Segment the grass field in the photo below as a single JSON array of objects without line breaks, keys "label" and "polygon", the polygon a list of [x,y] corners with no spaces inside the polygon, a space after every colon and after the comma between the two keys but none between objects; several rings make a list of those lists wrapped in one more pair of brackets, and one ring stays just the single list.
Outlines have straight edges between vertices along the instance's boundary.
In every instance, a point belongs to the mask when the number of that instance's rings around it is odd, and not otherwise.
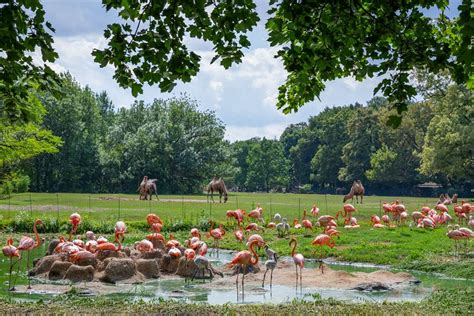
[{"label": "grass field", "polygon": [[[30,231],[33,218],[42,218],[49,226],[44,230],[50,233],[65,234],[69,228],[67,221],[70,214],[77,211],[83,216],[83,222],[79,227],[78,233],[82,233],[89,229],[111,236],[115,222],[120,219],[129,225],[127,242],[143,239],[147,231],[145,216],[152,211],[164,219],[166,230],[172,230],[178,239],[183,240],[188,238],[190,228],[194,226],[204,229],[210,218],[225,224],[228,230],[232,229],[225,216],[226,210],[240,208],[250,211],[258,204],[264,208],[264,216],[267,221],[277,212],[291,220],[295,218],[301,219],[304,209],[310,209],[314,203],[320,208],[320,215],[328,214],[333,215],[343,207],[342,196],[327,195],[267,194],[238,193],[231,195],[227,204],[206,204],[206,195],[184,196],[160,196],[160,201],[139,201],[136,195],[88,194],[62,194],[34,193],[14,195],[9,199],[0,200],[0,228],[5,232],[15,233]],[[391,265],[401,268],[443,273],[452,276],[474,279],[474,261],[472,257],[472,241],[456,256],[453,252],[453,243],[445,236],[447,227],[443,226],[433,230],[411,229],[407,226],[376,230],[369,225],[370,215],[381,214],[381,203],[397,199],[406,206],[410,213],[424,205],[434,206],[437,199],[405,197],[383,197],[369,196],[364,199],[364,204],[356,204],[358,211],[354,214],[362,228],[351,230],[340,228],[341,236],[336,241],[337,246],[332,249],[324,249],[322,253],[311,245],[311,241],[321,231],[316,229],[306,236],[304,230],[291,229],[291,235],[298,237],[298,250],[308,257],[332,257],[337,260]],[[282,255],[289,255],[288,237],[278,238],[274,230],[267,229],[260,233],[270,245]],[[220,245],[222,248],[239,250],[244,249],[245,245],[238,243],[231,233],[227,233]],[[6,239],[7,234],[0,234],[1,240]],[[29,224],[21,226],[25,222]]]}]

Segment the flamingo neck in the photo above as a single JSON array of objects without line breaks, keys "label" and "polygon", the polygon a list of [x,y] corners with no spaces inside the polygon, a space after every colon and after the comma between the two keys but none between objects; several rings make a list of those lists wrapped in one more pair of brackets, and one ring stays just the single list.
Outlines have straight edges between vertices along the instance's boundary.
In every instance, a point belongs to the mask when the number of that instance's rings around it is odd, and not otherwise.
[{"label": "flamingo neck", "polygon": [[41,240],[39,234],[38,234],[36,225],[37,225],[36,221],[35,221],[33,226],[33,230],[35,234],[36,239],[35,248],[40,246],[41,244]]},{"label": "flamingo neck", "polygon": [[116,250],[116,251],[120,251],[122,249],[122,245],[120,241],[121,240],[117,240],[117,241],[119,245]]},{"label": "flamingo neck", "polygon": [[293,240],[289,243],[293,244],[292,253],[292,257],[294,257],[295,253],[296,245],[297,247],[297,241],[295,240]]},{"label": "flamingo neck", "polygon": [[[250,246],[250,250],[254,257],[253,256],[250,260],[250,264],[255,265],[258,263],[258,256],[255,251],[254,248],[255,242],[253,242]],[[255,257],[255,261],[253,260]]]},{"label": "flamingo neck", "polygon": [[305,220],[307,215],[306,214],[306,210],[304,210],[303,220]]}]

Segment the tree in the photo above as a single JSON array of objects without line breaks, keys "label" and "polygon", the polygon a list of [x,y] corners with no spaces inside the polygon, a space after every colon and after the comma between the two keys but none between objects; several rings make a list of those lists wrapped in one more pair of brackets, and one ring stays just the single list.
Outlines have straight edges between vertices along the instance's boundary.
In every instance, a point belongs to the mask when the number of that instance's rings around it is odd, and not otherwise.
[{"label": "tree", "polygon": [[197,103],[185,96],[183,97],[166,100],[156,100],[151,104],[145,104],[141,102],[135,102],[130,109],[120,109],[116,116],[115,123],[109,130],[108,134],[100,149],[101,163],[107,186],[103,190],[127,192],[135,192],[139,183],[144,175],[158,179],[157,185],[160,192],[181,193],[201,192],[203,184],[223,169],[221,165],[228,162],[226,143],[223,139],[225,130],[223,124],[218,120],[213,112],[207,111],[199,111]]},{"label": "tree", "polygon": [[422,174],[427,175],[446,174],[451,181],[455,179],[461,179],[472,183],[474,179],[474,108],[472,104],[473,93],[464,86],[451,85],[444,96],[440,98],[433,98],[434,108],[434,116],[430,122],[424,139],[425,143],[421,157],[421,170]]},{"label": "tree", "polygon": [[[457,83],[467,83],[472,90],[474,83],[471,37],[474,32],[471,15],[471,1],[465,0],[459,6],[460,17],[449,19],[444,13],[450,3],[446,1],[375,1],[363,0],[311,1],[271,0],[267,25],[270,45],[279,48],[277,57],[281,58],[288,74],[286,82],[280,87],[277,107],[287,113],[294,111],[321,94],[324,89],[324,81],[351,76],[358,80],[369,77],[387,75],[374,92],[381,90],[398,111],[390,117],[391,124],[397,126],[401,120],[399,114],[406,109],[409,99],[417,93],[407,78],[414,67],[425,67],[431,72],[448,69]],[[201,58],[197,52],[189,51],[186,38],[193,38],[212,43],[215,55],[211,62],[218,60],[226,68],[242,61],[243,51],[251,45],[246,33],[254,28],[259,20],[254,0],[183,1],[147,0],[102,0],[106,10],[117,12],[124,22],[109,24],[103,34],[109,43],[106,48],[93,50],[94,59],[103,67],[110,65],[115,68],[114,77],[121,87],[130,88],[134,96],[142,92],[143,84],[158,84],[162,91],[171,91],[178,81],[189,82],[199,71]],[[39,0],[17,0],[4,3],[0,8],[0,35],[0,96],[5,100],[2,111],[6,111],[12,121],[30,119],[27,93],[32,87],[44,90],[54,86],[56,75],[45,63],[55,61],[58,56],[52,47],[54,27],[44,19],[45,13]],[[438,9],[440,13],[435,20],[427,16],[426,9]],[[42,61],[37,65],[29,53],[39,51]]]},{"label": "tree", "polygon": [[260,140],[257,138],[252,138],[252,139],[241,141],[237,141],[231,144],[231,154],[233,158],[233,165],[236,170],[233,179],[234,184],[238,187],[239,190],[246,190],[246,182],[249,168],[248,159],[249,153],[253,147],[257,145]]},{"label": "tree", "polygon": [[317,116],[310,118],[309,123],[309,127],[314,133],[320,143],[311,161],[311,177],[317,184],[321,188],[329,187],[334,188],[339,185],[338,176],[339,170],[344,166],[341,158],[342,154],[342,148],[348,142],[347,126],[347,122],[355,110],[353,105],[348,107],[341,107],[327,108]]},{"label": "tree", "polygon": [[338,179],[343,182],[352,182],[355,180],[361,180],[365,183],[365,172],[370,168],[370,156],[380,147],[379,138],[379,126],[377,116],[377,111],[372,107],[358,107],[355,111],[347,123],[348,142],[343,146],[341,159],[344,165],[339,171]]},{"label": "tree", "polygon": [[246,184],[247,188],[251,190],[263,190],[268,192],[272,189],[286,188],[288,184],[288,177],[289,163],[284,157],[282,144],[276,140],[269,140],[264,138],[253,146],[252,146],[247,157],[248,169]]}]

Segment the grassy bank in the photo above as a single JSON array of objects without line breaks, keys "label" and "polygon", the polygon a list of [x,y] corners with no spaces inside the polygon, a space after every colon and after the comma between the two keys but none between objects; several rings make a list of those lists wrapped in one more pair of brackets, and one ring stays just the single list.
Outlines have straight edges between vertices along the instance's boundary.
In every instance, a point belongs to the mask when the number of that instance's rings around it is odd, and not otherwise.
[{"label": "grassy bank", "polygon": [[303,315],[313,314],[334,315],[427,315],[431,314],[464,315],[470,314],[474,309],[474,292],[472,288],[460,290],[442,290],[434,292],[431,296],[419,302],[391,303],[365,303],[361,304],[349,303],[333,300],[324,300],[316,298],[313,302],[293,301],[287,304],[231,304],[219,305],[197,304],[185,304],[175,301],[136,302],[119,300],[108,300],[104,298],[79,298],[73,295],[61,295],[49,302],[25,303],[18,304],[7,299],[0,299],[0,309],[4,315],[34,314],[50,315],[79,314],[102,314],[107,315],[112,314],[117,315],[134,313],[143,314],[182,315]]},{"label": "grassy bank", "polygon": [[[183,241],[188,238],[190,228],[197,227],[202,231],[208,231],[210,219],[223,223],[229,232],[220,243],[221,248],[239,250],[245,249],[245,245],[237,242],[232,233],[233,223],[228,223],[225,217],[225,211],[239,207],[250,210],[258,203],[264,208],[264,217],[269,218],[277,212],[290,219],[301,218],[304,208],[309,208],[316,203],[321,209],[320,214],[335,214],[342,206],[342,196],[327,195],[259,194],[238,193],[231,196],[228,204],[206,204],[206,196],[160,196],[161,201],[139,201],[135,195],[126,195],[50,194],[31,194],[31,208],[29,194],[14,195],[10,200],[0,200],[0,242],[4,242],[8,235],[18,233],[31,232],[34,218],[41,217],[46,224],[40,228],[40,233],[48,233],[54,236],[67,234],[70,228],[68,217],[71,212],[77,211],[82,215],[83,221],[77,230],[80,235],[89,229],[112,238],[115,223],[119,218],[127,223],[128,231],[126,242],[130,243],[144,238],[149,231],[144,217],[150,212],[155,212],[165,220],[164,234],[172,231],[179,240]],[[465,249],[455,256],[453,249],[453,242],[446,237],[446,227],[441,227],[434,230],[411,229],[407,226],[387,229],[374,229],[368,224],[371,214],[380,214],[380,202],[398,199],[406,205],[410,212],[418,209],[423,205],[433,205],[437,200],[407,197],[365,197],[365,204],[356,205],[358,211],[353,215],[358,218],[361,228],[352,230],[339,229],[341,233],[334,249],[317,249],[310,243],[321,230],[315,230],[307,235],[303,230],[291,229],[290,235],[298,237],[298,250],[306,257],[332,257],[339,261],[362,262],[391,265],[399,268],[442,273],[450,276],[474,279],[474,261],[472,257],[473,248],[471,240]],[[290,256],[289,237],[278,239],[275,230],[267,229],[260,233],[273,249],[283,256]],[[213,241],[207,240],[210,245]]]}]

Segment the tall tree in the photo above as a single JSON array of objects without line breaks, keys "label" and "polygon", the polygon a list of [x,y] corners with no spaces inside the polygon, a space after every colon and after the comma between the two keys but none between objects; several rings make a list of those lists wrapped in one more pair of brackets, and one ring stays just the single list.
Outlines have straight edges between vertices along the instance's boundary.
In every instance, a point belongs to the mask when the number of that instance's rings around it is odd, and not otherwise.
[{"label": "tall tree", "polygon": [[269,140],[264,138],[253,146],[251,148],[247,157],[248,169],[246,185],[250,190],[263,190],[268,192],[272,189],[277,189],[286,188],[288,184],[288,177],[289,163],[284,156],[282,144],[276,140]]},{"label": "tall tree", "polygon": [[443,97],[431,99],[434,105],[434,116],[429,123],[424,140],[425,144],[423,148],[422,155],[421,172],[426,175],[435,175],[439,173],[447,175],[451,181],[457,179],[474,182],[474,107],[472,103],[474,94],[464,86],[452,85],[447,88],[446,94]]}]

